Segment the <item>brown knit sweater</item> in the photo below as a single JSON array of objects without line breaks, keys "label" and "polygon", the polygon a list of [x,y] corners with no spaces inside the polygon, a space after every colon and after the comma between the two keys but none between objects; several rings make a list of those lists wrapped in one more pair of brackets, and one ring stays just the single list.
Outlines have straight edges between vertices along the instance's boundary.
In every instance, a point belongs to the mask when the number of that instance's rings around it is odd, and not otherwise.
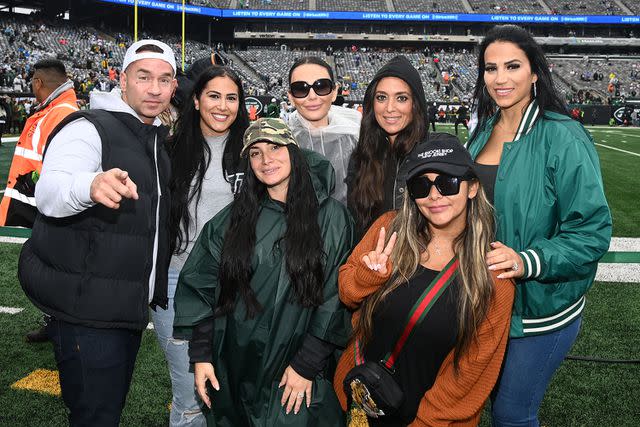
[{"label": "brown knit sweater", "polygon": [[[515,291],[513,281],[509,280],[497,279],[497,273],[493,273],[494,293],[487,316],[480,326],[477,335],[477,339],[460,359],[458,373],[454,372],[453,359],[453,349],[446,357],[439,371],[433,387],[426,392],[419,406],[416,417],[410,426],[477,426],[484,405],[499,375],[509,333],[511,312]],[[357,309],[364,300],[386,282],[389,277],[392,268],[390,260],[387,266],[387,275],[384,276],[367,268],[360,260],[364,255],[375,248],[379,231],[382,226],[388,230],[396,212],[389,212],[380,217],[371,227],[352,253],[346,264],[340,268],[339,281],[340,299],[352,309]],[[343,388],[343,381],[347,373],[354,365],[354,348],[352,340],[345,350],[339,362],[334,379],[334,387],[342,407],[346,410],[346,398]],[[356,311],[351,322],[355,327],[361,312]]]}]

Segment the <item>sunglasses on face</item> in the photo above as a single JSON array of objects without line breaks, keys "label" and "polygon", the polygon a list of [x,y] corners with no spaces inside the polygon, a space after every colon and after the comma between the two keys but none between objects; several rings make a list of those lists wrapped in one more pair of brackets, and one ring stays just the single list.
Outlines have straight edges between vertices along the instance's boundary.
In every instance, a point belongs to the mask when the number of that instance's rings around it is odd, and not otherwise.
[{"label": "sunglasses on face", "polygon": [[409,193],[412,199],[419,199],[428,197],[432,186],[435,186],[439,193],[443,196],[450,196],[458,194],[460,189],[460,185],[462,181],[467,181],[473,179],[473,177],[468,175],[460,176],[462,177],[446,175],[443,174],[436,177],[434,181],[431,181],[427,176],[421,176],[415,177],[408,181],[407,185]]},{"label": "sunglasses on face", "polygon": [[290,89],[291,95],[295,98],[305,98],[309,93],[312,88],[316,94],[320,96],[324,96],[329,94],[333,91],[334,87],[334,83],[331,79],[325,78],[314,81],[311,85],[303,81],[298,81],[290,83]]}]

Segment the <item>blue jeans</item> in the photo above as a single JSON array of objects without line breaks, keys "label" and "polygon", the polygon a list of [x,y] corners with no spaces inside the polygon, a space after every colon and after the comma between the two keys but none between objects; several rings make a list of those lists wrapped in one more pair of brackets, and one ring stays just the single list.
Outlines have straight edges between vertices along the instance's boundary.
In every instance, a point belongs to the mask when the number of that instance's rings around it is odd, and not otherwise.
[{"label": "blue jeans", "polygon": [[59,373],[62,396],[65,404],[69,409],[69,426],[74,427],[118,427],[129,388],[142,335],[141,331],[122,329],[108,329],[94,328],[73,324],[53,318],[46,325],[48,335],[52,343]]},{"label": "blue jeans", "polygon": [[581,316],[564,328],[548,334],[521,338],[514,338],[509,340],[501,374],[492,396],[492,427],[539,427],[538,411],[544,395],[553,375],[573,345],[579,332],[581,323]]},{"label": "blue jeans", "polygon": [[170,268],[168,279],[169,284],[168,291],[169,304],[167,311],[157,306],[156,311],[151,310],[155,332],[168,364],[172,386],[172,402],[170,416],[170,427],[193,427],[206,426],[206,420],[200,406],[200,399],[196,396],[193,373],[189,371],[188,341],[175,339],[172,337],[175,312],[173,304],[179,272]]}]

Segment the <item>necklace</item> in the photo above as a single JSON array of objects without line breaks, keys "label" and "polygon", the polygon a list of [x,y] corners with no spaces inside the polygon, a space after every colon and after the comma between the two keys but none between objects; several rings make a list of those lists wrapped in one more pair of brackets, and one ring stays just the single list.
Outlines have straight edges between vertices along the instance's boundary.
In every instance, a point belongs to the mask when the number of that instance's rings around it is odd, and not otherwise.
[{"label": "necklace", "polygon": [[440,256],[442,255],[444,251],[446,251],[447,247],[446,244],[449,243],[450,245],[450,242],[444,242],[444,246],[441,246],[443,242],[441,240],[440,242],[434,237],[432,237],[431,241],[435,255]]},{"label": "necklace", "polygon": [[443,254],[442,253],[441,249],[438,244],[438,243],[434,241],[435,253],[435,254],[439,256]]}]

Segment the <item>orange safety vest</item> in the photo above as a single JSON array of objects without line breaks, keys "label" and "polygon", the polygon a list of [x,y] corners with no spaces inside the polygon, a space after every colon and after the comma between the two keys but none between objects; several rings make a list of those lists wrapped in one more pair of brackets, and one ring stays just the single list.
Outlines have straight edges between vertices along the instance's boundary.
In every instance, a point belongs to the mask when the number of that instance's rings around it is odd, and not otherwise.
[{"label": "orange safety vest", "polygon": [[254,121],[257,120],[257,107],[254,105],[250,105],[248,112],[249,112],[249,117],[250,121]]},{"label": "orange safety vest", "polygon": [[12,202],[16,200],[33,207],[34,212],[36,207],[34,194],[24,194],[19,187],[15,188],[21,176],[29,175],[26,179],[30,178],[33,172],[40,173],[42,166],[42,157],[46,142],[52,130],[68,115],[78,110],[76,96],[73,89],[68,89],[53,100],[43,109],[37,112],[28,118],[16,146],[11,166],[9,171],[7,184],[0,205],[0,226],[17,225],[26,226],[31,224],[25,224],[25,220],[20,214],[20,219],[14,218],[15,210],[12,206]]}]

